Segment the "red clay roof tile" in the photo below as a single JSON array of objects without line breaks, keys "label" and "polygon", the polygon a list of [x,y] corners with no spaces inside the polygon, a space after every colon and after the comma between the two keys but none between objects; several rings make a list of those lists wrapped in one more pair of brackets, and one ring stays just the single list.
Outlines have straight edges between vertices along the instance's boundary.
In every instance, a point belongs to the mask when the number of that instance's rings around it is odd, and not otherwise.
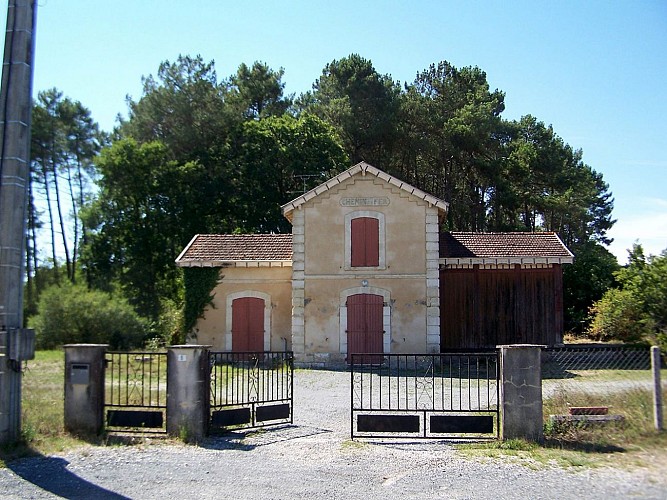
[{"label": "red clay roof tile", "polygon": [[440,258],[486,258],[509,257],[539,257],[570,258],[573,256],[554,232],[533,232],[478,233],[466,232],[449,232],[440,234]]},{"label": "red clay roof tile", "polygon": [[[532,257],[571,258],[572,255],[555,233],[549,232],[528,233],[524,232],[488,233],[448,232],[440,234],[440,258],[479,258]],[[191,263],[217,263],[247,261],[292,261],[292,234],[201,234],[196,236],[176,260],[181,265],[187,265]]]},{"label": "red clay roof tile", "polygon": [[292,234],[201,234],[196,235],[176,261],[180,264],[185,264],[189,262],[223,262],[246,261],[290,261],[292,257]]}]

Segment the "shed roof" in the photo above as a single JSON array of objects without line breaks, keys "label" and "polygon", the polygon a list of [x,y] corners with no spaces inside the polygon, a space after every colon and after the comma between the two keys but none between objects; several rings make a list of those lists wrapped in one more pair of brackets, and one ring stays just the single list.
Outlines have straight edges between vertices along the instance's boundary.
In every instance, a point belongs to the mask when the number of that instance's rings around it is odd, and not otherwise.
[{"label": "shed roof", "polygon": [[[440,234],[440,262],[445,265],[458,264],[481,264],[572,263],[573,255],[565,246],[555,232],[529,233],[525,232],[485,233],[459,232],[448,232]],[[292,265],[292,234],[197,234],[175,260],[179,267],[286,267]]]},{"label": "shed roof", "polygon": [[440,259],[443,264],[454,264],[547,263],[572,263],[573,255],[562,242],[555,232],[511,232],[489,233],[459,232],[448,232],[440,235]]},{"label": "shed roof", "polygon": [[449,204],[446,202],[390,175],[383,171],[367,163],[362,161],[348,169],[282,206],[281,209],[283,214],[288,220],[292,220],[291,212],[311,199],[316,197],[348,179],[356,175],[363,175],[370,174],[384,180],[389,183],[430,204],[437,207],[442,214],[447,212]]},{"label": "shed roof", "polygon": [[177,265],[181,267],[224,267],[233,265],[237,267],[291,266],[292,258],[292,234],[197,234],[176,259]]}]

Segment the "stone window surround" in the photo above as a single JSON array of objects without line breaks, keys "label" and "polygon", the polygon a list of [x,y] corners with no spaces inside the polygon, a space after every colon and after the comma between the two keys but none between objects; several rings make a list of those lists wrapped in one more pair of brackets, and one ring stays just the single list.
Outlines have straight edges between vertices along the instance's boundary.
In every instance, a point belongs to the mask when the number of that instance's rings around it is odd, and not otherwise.
[{"label": "stone window surround", "polygon": [[227,295],[226,300],[226,318],[225,341],[225,351],[232,352],[232,304],[235,299],[242,298],[259,298],[264,300],[264,351],[271,351],[271,298],[270,294],[254,290],[245,290],[234,292]]},{"label": "stone window surround", "polygon": [[[385,226],[385,215],[381,212],[365,210],[359,210],[345,214],[345,254],[344,270],[348,271],[381,270],[386,269],[386,249]],[[351,264],[351,220],[363,217],[378,219],[379,233],[378,249],[379,251],[379,265],[371,267],[353,267]]]}]

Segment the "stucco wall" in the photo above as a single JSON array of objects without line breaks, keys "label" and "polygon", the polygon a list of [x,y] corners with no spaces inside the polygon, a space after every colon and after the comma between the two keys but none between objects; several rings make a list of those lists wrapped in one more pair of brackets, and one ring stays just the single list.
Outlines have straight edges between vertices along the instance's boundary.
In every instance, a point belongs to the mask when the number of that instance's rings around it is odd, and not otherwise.
[{"label": "stucco wall", "polygon": [[283,350],[287,341],[287,349],[291,348],[291,289],[292,267],[286,267],[228,267],[220,270],[221,281],[214,290],[213,305],[206,308],[196,327],[197,343],[211,345],[213,350],[230,350],[231,320],[230,301],[234,298],[244,296],[270,298],[268,313],[269,324],[265,323],[265,328],[269,333],[269,350]]},{"label": "stucco wall", "polygon": [[[425,352],[429,347],[433,350],[439,346],[439,327],[429,324],[439,320],[437,262],[434,281],[430,268],[427,272],[427,255],[437,255],[437,209],[404,191],[372,175],[357,175],[300,206],[299,220],[303,217],[304,251],[303,293],[295,287],[295,294],[303,295],[303,361],[343,361],[346,353],[345,325],[346,321],[345,295],[355,293],[373,293],[385,296],[385,329],[389,329],[384,343],[386,352]],[[382,218],[380,267],[372,269],[351,268],[349,261],[349,226],[346,222],[346,216],[367,216],[378,215]],[[427,226],[436,239],[427,244]],[[427,337],[427,331],[435,334]],[[429,315],[437,317],[429,320]]]},{"label": "stucco wall", "polygon": [[[305,215],[305,250],[306,254],[305,271],[307,276],[359,274],[354,270],[345,271],[345,214],[357,212],[377,212],[384,214],[385,234],[386,264],[385,269],[376,269],[371,273],[375,276],[401,274],[424,274],[426,253],[425,236],[425,221],[426,203],[410,196],[405,192],[372,175],[357,175],[334,188],[307,202],[303,207]],[[386,199],[389,204],[385,206],[344,206],[340,203],[359,198],[372,198],[381,202]]]},{"label": "stucco wall", "polygon": [[387,294],[390,298],[384,305],[390,309],[390,345],[385,347],[385,352],[405,353],[410,352],[426,352],[426,300],[424,279],[401,279],[399,284],[398,279],[380,279],[368,277],[368,286],[361,286],[360,279],[339,279],[325,280],[307,279],[305,291],[305,349],[306,353],[318,353],[324,352],[346,354],[345,326],[340,321],[346,322],[345,293],[356,293]]}]

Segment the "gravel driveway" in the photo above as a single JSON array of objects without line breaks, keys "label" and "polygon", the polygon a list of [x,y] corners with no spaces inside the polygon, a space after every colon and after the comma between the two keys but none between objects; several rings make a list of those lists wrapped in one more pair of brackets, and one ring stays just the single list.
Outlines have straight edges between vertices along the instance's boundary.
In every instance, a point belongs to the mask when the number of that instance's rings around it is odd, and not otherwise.
[{"label": "gravel driveway", "polygon": [[503,459],[476,460],[460,457],[450,444],[439,442],[401,442],[367,443],[349,440],[349,373],[299,370],[295,372],[295,425],[246,434],[242,433],[208,440],[198,446],[158,443],[116,447],[89,447],[61,455],[24,459],[12,462],[7,469],[0,470],[0,499],[80,498],[187,499],[193,498],[278,499],[391,499],[395,498],[500,499],[511,498],[544,499],[585,498],[592,499],[667,498],[667,477],[657,469],[618,470],[601,468],[577,471],[541,466],[535,469]]}]

